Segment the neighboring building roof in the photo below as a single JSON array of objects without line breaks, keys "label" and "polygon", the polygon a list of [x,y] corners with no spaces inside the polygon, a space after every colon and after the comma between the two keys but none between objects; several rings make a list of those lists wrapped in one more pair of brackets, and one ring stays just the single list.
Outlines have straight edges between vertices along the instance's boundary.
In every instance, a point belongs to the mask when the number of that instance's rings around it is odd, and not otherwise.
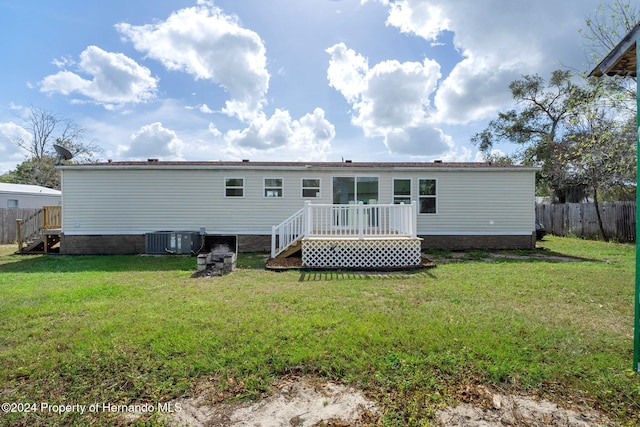
[{"label": "neighboring building roof", "polygon": [[10,193],[30,195],[38,195],[59,196],[61,195],[61,191],[45,187],[34,185],[15,184],[5,183],[0,183],[0,193]]},{"label": "neighboring building roof", "polygon": [[159,161],[154,158],[147,161],[113,161],[97,163],[89,163],[59,166],[60,169],[106,169],[110,168],[119,169],[158,168],[177,169],[204,168],[208,169],[243,168],[265,169],[269,168],[302,170],[309,169],[369,169],[373,168],[380,169],[497,169],[538,170],[539,168],[517,165],[499,164],[488,162],[443,162],[439,161],[431,162],[353,162],[348,160],[343,162],[266,162],[245,160],[241,161]]},{"label": "neighboring building roof", "polygon": [[636,41],[640,38],[640,22],[632,29],[610,53],[590,72],[589,76],[600,77],[604,75],[613,76],[627,76],[636,77],[637,73]]}]

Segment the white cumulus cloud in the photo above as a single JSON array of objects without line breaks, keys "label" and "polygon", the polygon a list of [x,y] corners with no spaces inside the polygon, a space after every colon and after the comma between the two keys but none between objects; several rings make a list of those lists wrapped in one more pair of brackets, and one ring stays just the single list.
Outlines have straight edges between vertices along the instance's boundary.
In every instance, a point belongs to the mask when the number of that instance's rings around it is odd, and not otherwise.
[{"label": "white cumulus cloud", "polygon": [[29,133],[21,126],[11,121],[9,122],[0,122],[0,174],[15,168],[17,164],[25,160],[27,152],[14,143],[20,139],[29,141],[31,137]]},{"label": "white cumulus cloud", "polygon": [[201,2],[198,6],[181,9],[171,14],[166,20],[140,26],[136,26],[126,23],[119,23],[115,27],[124,37],[132,42],[135,49],[160,62],[168,69],[186,72],[198,79],[210,80],[226,89],[230,96],[222,111],[243,120],[249,120],[257,115],[265,103],[265,95],[268,90],[270,76],[266,67],[266,50],[263,42],[257,33],[241,26],[236,18],[225,14],[221,9],[211,6],[206,2]]},{"label": "white cumulus cloud", "polygon": [[226,154],[231,157],[238,158],[258,158],[263,159],[270,158],[280,160],[314,160],[318,161],[325,160],[331,149],[331,143],[335,136],[335,127],[325,118],[324,111],[320,108],[316,108],[313,113],[309,113],[297,120],[292,119],[288,111],[276,110],[272,116],[268,118],[262,113],[251,122],[248,127],[242,130],[231,130],[224,135],[227,142]]},{"label": "white cumulus cloud", "polygon": [[89,46],[81,53],[79,62],[75,71],[64,70],[44,78],[39,84],[41,92],[50,93],[59,93],[64,95],[79,94],[87,98],[92,102],[103,105],[108,108],[125,104],[145,102],[154,98],[157,90],[157,79],[151,75],[150,70],[138,64],[132,59],[121,53],[107,52],[96,46]]},{"label": "white cumulus cloud", "polygon": [[[454,46],[463,58],[440,84],[435,97],[437,112],[433,119],[441,123],[462,124],[491,117],[513,102],[508,84],[526,74],[538,73],[544,75],[567,64],[579,64],[582,53],[575,39],[579,29],[584,26],[584,6],[571,2],[558,2],[554,0],[541,0],[533,2],[493,0],[480,1],[472,0],[376,0],[389,7],[387,25],[394,26],[404,33],[421,37],[432,43],[437,43],[445,31],[452,32]],[[583,0],[592,3],[597,6],[597,0]]]},{"label": "white cumulus cloud", "polygon": [[387,60],[370,67],[367,60],[361,55],[350,49],[343,42],[326,49],[331,56],[327,73],[329,84],[341,93],[352,107],[352,123],[362,128],[366,137],[382,137],[390,152],[422,156],[436,155],[450,150],[451,141],[443,132],[432,124],[431,117],[434,111],[430,99],[436,91],[438,81],[441,77],[439,65],[433,60],[425,59],[421,62],[400,62],[396,60]]},{"label": "white cumulus cloud", "polygon": [[151,124],[143,126],[136,133],[131,136],[131,142],[128,148],[121,148],[119,155],[123,156],[130,159],[136,159],[159,158],[165,160],[177,160],[182,158],[182,153],[183,143],[174,131],[166,128],[159,121]]}]

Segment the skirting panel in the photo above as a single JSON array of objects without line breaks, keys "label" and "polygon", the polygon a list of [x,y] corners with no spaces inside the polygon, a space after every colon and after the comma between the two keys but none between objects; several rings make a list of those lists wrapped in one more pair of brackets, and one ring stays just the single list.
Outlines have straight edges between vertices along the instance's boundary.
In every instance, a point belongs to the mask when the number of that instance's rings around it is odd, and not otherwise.
[{"label": "skirting panel", "polygon": [[419,266],[421,262],[421,239],[362,240],[302,240],[302,266],[307,267],[347,267],[351,268],[392,267],[398,267]]}]

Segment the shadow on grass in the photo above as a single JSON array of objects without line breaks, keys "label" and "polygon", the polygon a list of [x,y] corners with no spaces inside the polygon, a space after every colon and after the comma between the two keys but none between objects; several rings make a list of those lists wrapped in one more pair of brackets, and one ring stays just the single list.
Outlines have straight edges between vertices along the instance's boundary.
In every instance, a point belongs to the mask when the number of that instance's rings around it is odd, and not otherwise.
[{"label": "shadow on grass", "polygon": [[546,262],[551,263],[574,262],[606,262],[601,259],[583,257],[572,255],[550,250],[545,248],[536,248],[538,249],[525,250],[515,249],[493,250],[478,249],[462,251],[436,250],[426,250],[425,254],[439,264],[453,263],[490,262],[508,262],[512,263],[533,262]]},{"label": "shadow on grass", "polygon": [[178,255],[174,256],[113,255],[89,255],[85,256],[65,255],[9,255],[0,257],[0,273],[66,273],[92,271],[97,272],[156,271],[195,271],[197,267],[196,257]]},{"label": "shadow on grass", "polygon": [[392,271],[385,271],[379,272],[373,271],[329,270],[301,270],[298,282],[329,281],[359,280],[366,279],[371,279],[393,277],[403,277],[426,276],[433,279],[437,278],[426,269],[412,269],[414,270]]}]

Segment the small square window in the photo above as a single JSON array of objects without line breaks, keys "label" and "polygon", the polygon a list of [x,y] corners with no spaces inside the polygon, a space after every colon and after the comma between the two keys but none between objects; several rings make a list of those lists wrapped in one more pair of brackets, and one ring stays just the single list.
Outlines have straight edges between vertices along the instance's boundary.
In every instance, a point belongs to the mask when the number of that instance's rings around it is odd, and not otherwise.
[{"label": "small square window", "polygon": [[225,178],[225,197],[244,197],[244,178]]},{"label": "small square window", "polygon": [[19,200],[15,199],[8,199],[7,203],[7,207],[10,208],[19,208]]},{"label": "small square window", "polygon": [[283,198],[283,178],[264,178],[264,197],[271,198]]},{"label": "small square window", "polygon": [[321,198],[321,179],[311,178],[313,179],[302,179],[302,198]]}]

